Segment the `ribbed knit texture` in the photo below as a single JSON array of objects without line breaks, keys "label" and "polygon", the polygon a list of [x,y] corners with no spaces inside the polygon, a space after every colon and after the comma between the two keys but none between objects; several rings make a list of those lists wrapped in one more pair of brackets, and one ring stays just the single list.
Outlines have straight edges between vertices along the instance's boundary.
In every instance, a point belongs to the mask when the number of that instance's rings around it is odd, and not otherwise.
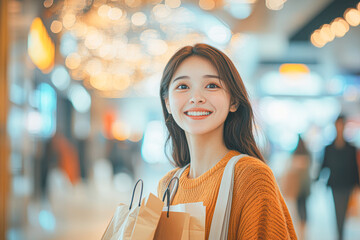
[{"label": "ribbed knit texture", "polygon": [[[228,239],[297,239],[291,218],[286,205],[280,192],[271,169],[264,163],[258,159],[251,157],[244,157],[235,165],[233,197],[228,236]],[[232,157],[241,154],[236,151],[229,151],[224,158],[219,161],[215,166],[199,177],[195,179],[188,179],[189,169],[188,167],[181,177],[179,188],[172,202],[173,205],[185,203],[198,202],[203,202],[206,207],[206,240],[208,238],[222,176],[225,167],[227,163]],[[169,172],[160,180],[158,188],[158,196],[162,197],[168,183],[178,168]]]}]

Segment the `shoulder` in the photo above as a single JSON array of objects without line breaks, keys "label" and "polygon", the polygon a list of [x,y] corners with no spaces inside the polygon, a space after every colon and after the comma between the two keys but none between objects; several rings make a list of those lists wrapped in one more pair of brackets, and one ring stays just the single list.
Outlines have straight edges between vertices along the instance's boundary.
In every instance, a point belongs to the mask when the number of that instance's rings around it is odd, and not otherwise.
[{"label": "shoulder", "polygon": [[235,174],[237,175],[239,174],[247,176],[247,175],[254,176],[255,176],[259,174],[263,174],[273,176],[272,170],[270,168],[266,163],[257,158],[249,156],[246,156],[239,160],[236,165],[235,170]]},{"label": "shoulder", "polygon": [[158,193],[158,197],[161,197],[163,194],[169,182],[174,175],[176,171],[180,169],[181,168],[175,168],[170,171],[164,176],[160,179],[158,186],[157,193]]},{"label": "shoulder", "polygon": [[356,147],[351,143],[350,142],[346,142],[347,146],[354,151],[356,151]]},{"label": "shoulder", "polygon": [[240,161],[236,164],[235,171],[235,187],[243,190],[246,189],[251,189],[255,191],[260,190],[265,190],[276,191],[277,187],[276,181],[273,173],[270,167],[264,162],[257,158],[249,156],[250,157],[245,157],[239,160]]},{"label": "shoulder", "polygon": [[330,144],[325,147],[325,151],[327,151],[334,148],[334,143],[332,143]]}]

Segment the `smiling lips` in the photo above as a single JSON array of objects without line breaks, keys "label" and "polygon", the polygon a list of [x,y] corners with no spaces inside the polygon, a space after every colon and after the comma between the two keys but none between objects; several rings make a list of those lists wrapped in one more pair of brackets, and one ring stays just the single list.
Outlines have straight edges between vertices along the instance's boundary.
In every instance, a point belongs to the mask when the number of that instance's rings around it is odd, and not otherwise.
[{"label": "smiling lips", "polygon": [[206,109],[200,108],[193,108],[186,111],[184,112],[186,116],[187,116],[194,120],[200,120],[204,119],[213,113],[212,112]]}]

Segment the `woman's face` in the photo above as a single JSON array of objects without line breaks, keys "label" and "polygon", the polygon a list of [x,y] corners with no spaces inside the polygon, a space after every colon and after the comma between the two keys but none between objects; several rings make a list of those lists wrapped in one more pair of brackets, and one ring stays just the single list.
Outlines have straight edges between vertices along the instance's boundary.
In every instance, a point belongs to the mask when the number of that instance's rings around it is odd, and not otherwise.
[{"label": "woman's face", "polygon": [[196,135],[205,134],[223,127],[224,123],[229,111],[236,112],[236,106],[230,106],[230,95],[226,88],[225,83],[220,80],[219,75],[215,67],[207,59],[197,56],[191,56],[184,60],[175,72],[169,84],[169,92],[168,97],[165,101],[168,112],[172,114],[175,121],[185,132]]}]

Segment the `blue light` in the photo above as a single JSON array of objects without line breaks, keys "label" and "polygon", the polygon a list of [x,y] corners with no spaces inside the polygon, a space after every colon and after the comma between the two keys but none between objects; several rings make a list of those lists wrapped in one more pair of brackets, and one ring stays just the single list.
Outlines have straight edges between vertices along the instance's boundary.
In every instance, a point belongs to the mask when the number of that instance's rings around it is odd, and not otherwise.
[{"label": "blue light", "polygon": [[60,66],[56,66],[51,75],[51,80],[54,85],[60,90],[65,90],[69,85],[71,80],[69,75],[68,72],[64,66],[58,65]]},{"label": "blue light", "polygon": [[77,41],[75,37],[75,36],[68,32],[62,36],[60,43],[60,50],[61,54],[65,57],[69,55],[71,53],[76,52],[78,47],[77,46]]},{"label": "blue light", "polygon": [[88,111],[89,111],[91,104],[91,98],[89,94],[86,90],[85,88],[80,85],[72,85],[69,90],[68,95],[68,97],[76,111],[81,112],[79,113],[84,113]]},{"label": "blue light", "polygon": [[19,105],[23,104],[25,100],[25,96],[24,92],[25,92],[23,88],[22,87],[15,83],[11,83],[10,88],[9,97],[10,101]]},{"label": "blue light", "polygon": [[42,210],[41,211],[39,214],[39,222],[42,228],[48,231],[53,231],[55,230],[56,222],[55,218],[51,212],[50,211]]},{"label": "blue light", "polygon": [[261,80],[260,85],[261,90],[264,95],[280,95],[303,96],[320,96],[323,92],[323,80],[318,73],[314,73],[295,75],[288,75],[280,74],[277,72],[267,72]]},{"label": "blue light", "polygon": [[165,135],[164,128],[160,121],[153,121],[149,123],[148,124],[144,134],[144,138],[143,143],[141,149],[141,154],[144,161],[149,163],[166,162],[166,158],[164,153],[164,149]]},{"label": "blue light", "polygon": [[41,83],[38,87],[38,99],[37,99],[39,111],[41,115],[42,122],[42,126],[41,135],[44,137],[49,137],[55,132],[56,124],[56,108],[57,96],[55,91],[49,84],[45,83]]},{"label": "blue light", "polygon": [[14,144],[19,140],[21,140],[21,138],[23,135],[23,125],[24,113],[22,109],[13,105],[10,109],[8,116],[8,120],[7,129],[9,135],[12,142],[12,144]]},{"label": "blue light", "polygon": [[42,112],[49,112],[54,111],[54,110],[56,107],[56,94],[55,90],[48,84],[46,83],[42,83],[38,86],[39,94],[39,110]]},{"label": "blue light", "polygon": [[231,38],[231,31],[226,27],[222,25],[213,25],[208,29],[206,33],[209,38],[214,42],[220,44],[225,44],[229,42]]},{"label": "blue light", "polygon": [[252,10],[250,4],[246,2],[240,2],[232,0],[226,0],[227,3],[224,8],[227,11],[234,17],[238,19],[245,19],[250,16]]}]

